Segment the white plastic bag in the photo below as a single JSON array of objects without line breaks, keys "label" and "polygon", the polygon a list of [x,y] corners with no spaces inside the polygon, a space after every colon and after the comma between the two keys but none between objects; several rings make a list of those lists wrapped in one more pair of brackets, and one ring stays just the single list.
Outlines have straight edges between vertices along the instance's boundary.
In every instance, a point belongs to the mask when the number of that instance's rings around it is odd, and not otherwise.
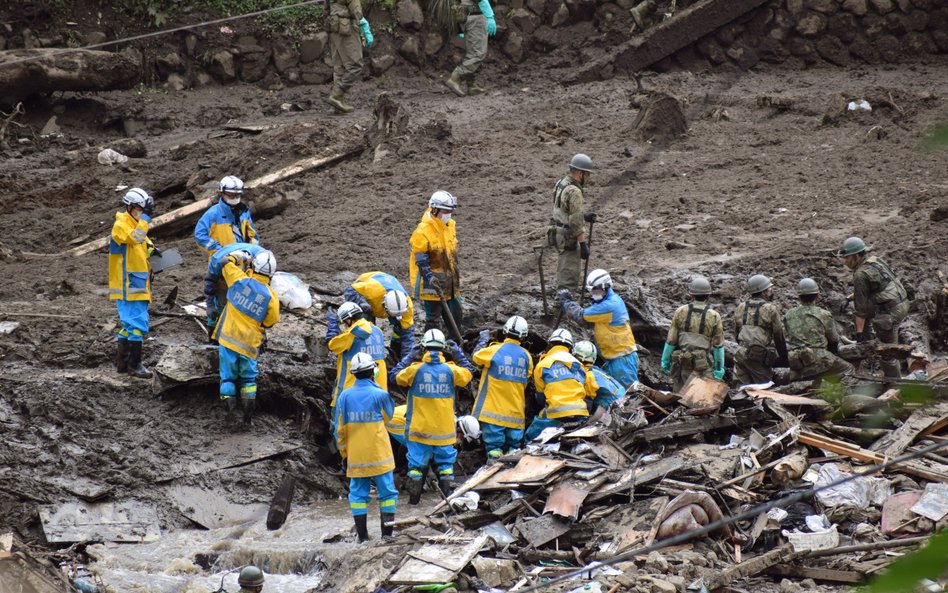
[{"label": "white plastic bag", "polygon": [[[866,508],[870,505],[880,506],[892,493],[892,486],[886,479],[861,476],[848,482],[819,491],[816,495],[820,503],[828,507],[843,506],[850,506],[861,509]],[[820,466],[818,477],[815,486],[819,489],[853,475],[841,471],[837,465],[832,463],[828,463]]]},{"label": "white plastic bag", "polygon": [[273,276],[270,283],[271,288],[276,292],[282,305],[289,309],[307,309],[311,307],[313,303],[312,296],[309,291],[309,285],[303,282],[295,275],[283,272],[276,272]]},{"label": "white plastic bag", "polygon": [[110,165],[124,163],[128,161],[128,157],[110,148],[106,148],[98,153],[97,159],[100,164],[106,165]]}]

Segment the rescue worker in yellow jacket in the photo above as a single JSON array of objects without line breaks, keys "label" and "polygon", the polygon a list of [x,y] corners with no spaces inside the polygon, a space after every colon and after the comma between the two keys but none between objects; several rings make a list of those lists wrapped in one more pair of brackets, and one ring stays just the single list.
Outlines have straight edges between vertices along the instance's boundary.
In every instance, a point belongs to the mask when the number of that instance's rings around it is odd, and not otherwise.
[{"label": "rescue worker in yellow jacket", "polygon": [[151,210],[154,205],[154,199],[141,188],[132,188],[122,197],[125,210],[116,213],[109,244],[109,299],[116,301],[121,327],[117,339],[118,350],[115,369],[120,373],[128,372],[137,378],[150,378],[153,373],[141,364],[144,335],[149,331],[148,305],[151,299],[151,269],[148,257],[155,246],[147,236]]},{"label": "rescue worker in yellow jacket", "polygon": [[378,364],[376,371],[377,381],[382,389],[387,391],[388,385],[387,367],[385,361],[386,354],[383,335],[380,329],[363,318],[363,312],[360,306],[349,301],[342,303],[336,312],[329,310],[327,314],[327,331],[326,336],[329,350],[337,355],[337,372],[330,405],[331,409],[332,426],[334,427],[335,411],[338,395],[345,389],[352,386],[356,380],[350,369],[352,358],[361,351],[369,354]]},{"label": "rescue worker in yellow jacket", "polygon": [[593,324],[595,339],[604,360],[603,370],[626,388],[638,380],[637,372],[639,363],[635,338],[631,328],[629,315],[625,304],[621,297],[614,292],[611,276],[604,269],[596,269],[589,273],[585,283],[593,303],[584,309],[570,300],[568,290],[560,289],[559,298],[564,311],[573,319]]},{"label": "rescue worker in yellow jacket", "polygon": [[457,198],[448,192],[439,190],[433,193],[429,201],[429,208],[423,216],[410,238],[411,253],[409,267],[413,298],[423,303],[426,317],[425,330],[440,326],[441,317],[447,322],[447,313],[443,311],[442,298],[446,301],[449,310],[460,331],[462,326],[463,310],[460,296],[456,228],[456,224],[452,217],[458,206]]},{"label": "rescue worker in yellow jacket", "polygon": [[573,342],[572,334],[566,329],[557,328],[551,335],[549,339],[550,348],[542,355],[533,372],[534,384],[537,392],[545,397],[546,405],[529,426],[525,437],[528,442],[537,437],[545,428],[558,426],[562,424],[584,420],[589,414],[586,403],[585,372],[582,365],[570,352]]},{"label": "rescue worker in yellow jacket", "polygon": [[373,481],[376,487],[380,510],[382,537],[391,535],[394,527],[385,524],[394,521],[398,495],[395,487],[393,473],[395,466],[392,448],[385,426],[393,417],[394,409],[390,395],[374,381],[377,362],[367,353],[359,352],[352,358],[350,367],[355,379],[352,386],[342,391],[337,402],[336,433],[337,445],[341,456],[346,462],[346,474],[350,481],[348,497],[359,541],[363,542],[369,539],[367,527],[367,506],[371,499],[370,491]]},{"label": "rescue worker in yellow jacket", "polygon": [[411,352],[415,344],[413,305],[412,300],[396,277],[379,271],[372,271],[360,275],[353,284],[345,289],[344,294],[346,301],[354,302],[362,308],[364,317],[373,324],[378,318],[388,318],[392,330],[391,345],[399,360]]},{"label": "rescue worker in yellow jacket", "polygon": [[521,341],[527,337],[529,328],[525,318],[512,315],[503,326],[504,341],[487,345],[489,330],[483,330],[473,353],[473,364],[483,369],[476,399],[473,406],[472,415],[479,421],[487,456],[488,463],[494,462],[504,454],[509,453],[521,447],[525,428],[525,390],[533,371],[533,361],[529,352],[521,346]]},{"label": "rescue worker in yellow jacket", "polygon": [[211,257],[217,249],[235,242],[249,243],[255,245],[259,242],[249,207],[241,202],[241,196],[244,190],[244,182],[235,176],[227,176],[220,181],[218,195],[220,200],[202,215],[195,227],[194,237],[198,245]]},{"label": "rescue worker in yellow jacket", "polygon": [[[453,490],[454,462],[458,453],[454,446],[457,439],[455,421],[455,389],[465,387],[472,379],[471,364],[457,345],[445,339],[444,333],[435,328],[427,331],[422,338],[421,345],[424,350],[421,362],[413,362],[414,352],[403,358],[391,372],[390,378],[399,385],[408,388],[408,406],[406,414],[406,433],[408,444],[408,481],[409,503],[413,505],[419,503],[425,474],[429,464],[433,458],[437,470],[439,487],[446,496]],[[444,350],[449,350],[456,363],[446,361]]]},{"label": "rescue worker in yellow jacket", "polygon": [[712,292],[710,282],[702,276],[694,276],[688,288],[694,302],[679,307],[674,314],[664,347],[661,362],[661,370],[672,377],[674,391],[679,392],[694,371],[721,381],[725,376],[725,368],[723,324],[719,313],[710,308],[708,300]]},{"label": "rescue worker in yellow jacket", "polygon": [[597,420],[609,411],[610,406],[625,395],[627,389],[601,368],[595,365],[598,354],[597,348],[592,342],[583,340],[576,343],[573,348],[572,353],[582,364],[585,372],[585,386],[587,401],[587,406],[592,420]]},{"label": "rescue worker in yellow jacket", "polygon": [[261,251],[248,262],[246,252],[232,253],[221,271],[227,285],[227,304],[214,330],[213,337],[219,345],[220,396],[229,414],[234,410],[239,387],[244,423],[251,424],[256,405],[258,365],[257,360],[266,329],[276,324],[280,320],[279,298],[269,285],[276,268],[276,259],[271,251]]}]

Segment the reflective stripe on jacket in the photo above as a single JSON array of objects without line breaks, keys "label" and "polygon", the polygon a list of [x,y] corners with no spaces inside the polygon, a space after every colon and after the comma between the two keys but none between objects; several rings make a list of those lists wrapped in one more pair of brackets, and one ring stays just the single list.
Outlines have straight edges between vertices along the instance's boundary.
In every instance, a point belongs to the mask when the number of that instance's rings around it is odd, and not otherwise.
[{"label": "reflective stripe on jacket", "polygon": [[116,213],[109,244],[109,300],[151,301],[150,269],[147,234],[150,225],[145,219],[137,220],[126,211]]},{"label": "reflective stripe on jacket", "polygon": [[413,326],[413,303],[407,292],[396,278],[389,274],[378,271],[363,273],[353,283],[351,288],[364,298],[369,304],[372,310],[372,314],[377,318],[387,318],[388,314],[384,305],[384,297],[388,291],[393,290],[404,294],[407,301],[407,310],[397,324],[405,331]]},{"label": "reflective stripe on jacket", "polygon": [[394,412],[392,400],[387,392],[371,379],[356,379],[353,386],[342,391],[338,399],[336,410],[337,442],[340,454],[347,462],[347,477],[370,477],[383,474],[394,469],[395,465],[390,441],[385,425],[392,417]]},{"label": "reflective stripe on jacket", "polygon": [[533,362],[530,354],[515,339],[507,338],[501,343],[495,343],[473,353],[473,364],[483,368],[478,393],[474,403],[472,413],[479,421],[508,428],[521,429],[525,427],[525,389],[533,371]]},{"label": "reflective stripe on jacket", "polygon": [[340,334],[331,339],[328,344],[328,348],[337,355],[337,370],[331,406],[335,406],[338,396],[342,390],[352,386],[355,381],[355,377],[350,370],[351,359],[359,352],[366,352],[378,363],[376,382],[387,392],[388,373],[385,361],[386,352],[383,334],[379,328],[364,319],[358,319],[355,323]]},{"label": "reflective stripe on jacket", "polygon": [[414,299],[437,301],[439,298],[436,292],[426,284],[423,276],[420,272],[414,255],[425,252],[429,258],[431,270],[440,280],[445,299],[451,299],[459,295],[459,274],[457,260],[457,247],[456,226],[453,217],[446,225],[439,219],[430,215],[430,209],[423,216],[410,238],[411,253],[409,262],[410,280]]},{"label": "reflective stripe on jacket", "polygon": [[225,203],[223,199],[219,199],[218,203],[208,209],[202,216],[195,227],[194,237],[198,245],[210,255],[222,247],[237,242],[258,243],[256,231],[253,224],[249,207],[242,203],[237,206],[239,213],[235,219],[234,209]]},{"label": "reflective stripe on jacket", "polygon": [[565,346],[558,345],[552,347],[540,359],[533,373],[536,390],[544,395],[546,400],[545,417],[552,418],[575,416],[589,416],[585,401],[585,372],[581,364],[568,350]]},{"label": "reflective stripe on jacket", "polygon": [[408,406],[406,415],[408,441],[436,446],[453,445],[456,441],[455,416],[454,411],[455,389],[466,386],[472,379],[471,372],[450,362],[444,362],[443,354],[436,351],[426,351],[421,362],[413,363],[398,374],[396,378],[397,384],[408,388]]},{"label": "reflective stripe on jacket", "polygon": [[610,360],[621,357],[636,351],[636,343],[630,324],[630,319],[624,301],[609,287],[603,300],[593,304],[583,310],[582,314],[585,321],[594,324],[594,331],[595,339],[603,358]]},{"label": "reflective stripe on jacket", "polygon": [[262,275],[245,272],[231,262],[227,262],[222,270],[224,279],[228,287],[226,307],[214,330],[213,336],[221,346],[255,360],[258,355],[265,328],[273,327],[280,319],[279,299],[269,284],[269,278]]},{"label": "reflective stripe on jacket", "polygon": [[585,389],[587,398],[600,407],[606,408],[626,394],[626,390],[621,384],[599,367],[594,365],[585,367]]}]

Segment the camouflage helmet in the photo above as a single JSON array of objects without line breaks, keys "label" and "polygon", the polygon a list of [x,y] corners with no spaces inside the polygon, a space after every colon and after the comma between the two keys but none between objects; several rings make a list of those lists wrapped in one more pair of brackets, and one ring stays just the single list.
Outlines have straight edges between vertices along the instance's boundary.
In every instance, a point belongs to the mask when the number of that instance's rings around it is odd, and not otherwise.
[{"label": "camouflage helmet", "polygon": [[840,257],[844,257],[860,253],[867,250],[865,242],[861,238],[853,236],[855,237],[850,237],[844,240],[840,249],[837,254]]},{"label": "camouflage helmet", "polygon": [[752,295],[760,293],[772,287],[773,285],[772,281],[767,277],[761,274],[755,274],[748,279],[746,286],[746,291]]},{"label": "camouflage helmet", "polygon": [[796,291],[798,295],[812,295],[821,293],[819,287],[816,281],[811,278],[803,278],[798,283]]},{"label": "camouflage helmet", "polygon": [[693,277],[689,285],[689,294],[694,295],[709,295],[713,292],[709,280],[703,276],[698,275]]},{"label": "camouflage helmet", "polygon": [[248,565],[239,572],[238,583],[241,587],[253,587],[262,586],[264,582],[264,576],[262,571],[254,565]]}]

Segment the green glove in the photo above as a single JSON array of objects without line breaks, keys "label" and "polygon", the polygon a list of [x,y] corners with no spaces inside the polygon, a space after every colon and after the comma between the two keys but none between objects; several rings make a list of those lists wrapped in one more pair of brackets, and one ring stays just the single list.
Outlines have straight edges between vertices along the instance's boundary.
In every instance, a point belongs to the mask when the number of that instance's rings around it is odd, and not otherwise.
[{"label": "green glove", "polygon": [[662,372],[666,375],[670,375],[672,362],[671,360],[672,354],[676,348],[675,346],[666,342],[664,345],[661,361],[661,368]]},{"label": "green glove", "polygon": [[719,347],[713,348],[713,362],[714,366],[713,375],[714,379],[719,380],[723,380],[725,373],[725,358],[723,346]]}]

